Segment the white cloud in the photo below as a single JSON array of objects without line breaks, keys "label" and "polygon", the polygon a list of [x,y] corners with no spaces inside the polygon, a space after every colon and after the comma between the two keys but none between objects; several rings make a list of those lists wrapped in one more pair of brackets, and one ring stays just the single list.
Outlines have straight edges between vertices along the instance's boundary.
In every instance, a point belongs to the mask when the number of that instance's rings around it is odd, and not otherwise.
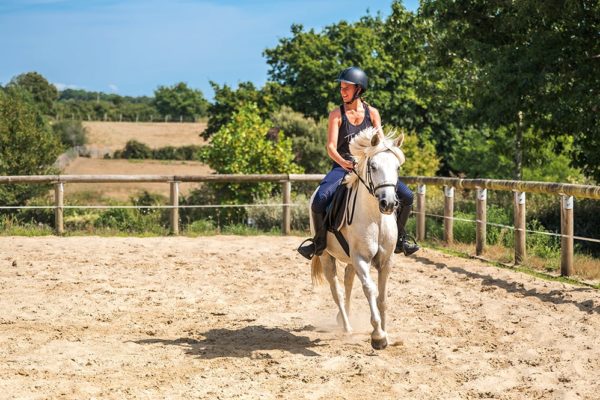
[{"label": "white cloud", "polygon": [[107,86],[112,90],[110,91],[117,92],[118,92],[119,89],[117,85],[112,83]]}]

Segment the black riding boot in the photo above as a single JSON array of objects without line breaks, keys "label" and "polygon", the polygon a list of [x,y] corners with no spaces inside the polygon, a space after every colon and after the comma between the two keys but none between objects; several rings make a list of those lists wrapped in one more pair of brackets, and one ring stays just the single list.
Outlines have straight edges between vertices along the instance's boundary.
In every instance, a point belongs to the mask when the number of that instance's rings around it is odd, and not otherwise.
[{"label": "black riding boot", "polygon": [[[327,230],[325,224],[325,213],[316,213],[311,211],[315,233],[314,238],[308,239],[303,242],[298,249],[298,251],[301,255],[309,260],[311,260],[314,255],[320,256],[322,254],[326,247]],[[304,243],[309,242],[308,245]]]},{"label": "black riding boot", "polygon": [[408,237],[405,230],[405,226],[411,212],[412,206],[401,206],[397,211],[397,219],[398,237],[394,253],[398,254],[402,252],[405,256],[409,256],[419,250],[420,248],[416,242],[411,243],[408,241]]}]

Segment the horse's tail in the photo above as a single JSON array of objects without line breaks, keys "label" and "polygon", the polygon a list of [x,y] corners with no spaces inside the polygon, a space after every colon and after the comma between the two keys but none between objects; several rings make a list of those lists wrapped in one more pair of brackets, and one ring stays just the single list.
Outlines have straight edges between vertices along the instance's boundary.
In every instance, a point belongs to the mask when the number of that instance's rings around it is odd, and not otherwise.
[{"label": "horse's tail", "polygon": [[325,279],[323,267],[319,256],[315,255],[312,259],[311,266],[311,276],[313,285],[317,286],[325,283]]}]

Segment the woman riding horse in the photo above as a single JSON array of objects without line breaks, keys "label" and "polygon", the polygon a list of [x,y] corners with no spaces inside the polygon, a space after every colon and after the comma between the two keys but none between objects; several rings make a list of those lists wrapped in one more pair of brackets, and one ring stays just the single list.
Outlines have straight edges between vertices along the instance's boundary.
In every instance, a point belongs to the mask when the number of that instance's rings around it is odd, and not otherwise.
[{"label": "woman riding horse", "polygon": [[[365,72],[357,67],[350,67],[343,70],[336,81],[340,82],[340,92],[344,104],[329,113],[327,153],[333,161],[333,167],[321,182],[311,207],[315,233],[314,238],[305,240],[297,250],[301,255],[310,260],[315,255],[321,255],[326,247],[327,229],[325,225],[325,216],[326,210],[337,188],[347,173],[351,172],[354,165],[349,148],[350,141],[358,133],[368,127],[381,128],[381,120],[378,110],[364,102],[361,97],[366,91],[368,86],[368,78]],[[405,226],[412,209],[413,199],[413,193],[404,183],[398,180],[396,186],[396,194],[401,206],[397,212],[396,219],[398,230],[398,237],[394,253],[403,252],[407,257],[420,249],[416,243],[408,243]]]}]

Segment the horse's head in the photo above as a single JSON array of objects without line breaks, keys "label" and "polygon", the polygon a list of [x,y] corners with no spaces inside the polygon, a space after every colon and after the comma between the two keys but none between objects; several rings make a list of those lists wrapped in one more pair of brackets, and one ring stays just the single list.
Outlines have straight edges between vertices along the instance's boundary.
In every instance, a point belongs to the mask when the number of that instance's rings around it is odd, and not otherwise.
[{"label": "horse's head", "polygon": [[357,163],[356,174],[349,174],[346,183],[350,185],[362,178],[370,193],[377,198],[380,212],[386,214],[392,214],[399,203],[396,194],[396,186],[400,166],[405,162],[405,156],[400,149],[404,136],[394,137],[393,133],[384,136],[380,130],[371,127],[362,131],[354,137],[350,144],[350,150]]}]

